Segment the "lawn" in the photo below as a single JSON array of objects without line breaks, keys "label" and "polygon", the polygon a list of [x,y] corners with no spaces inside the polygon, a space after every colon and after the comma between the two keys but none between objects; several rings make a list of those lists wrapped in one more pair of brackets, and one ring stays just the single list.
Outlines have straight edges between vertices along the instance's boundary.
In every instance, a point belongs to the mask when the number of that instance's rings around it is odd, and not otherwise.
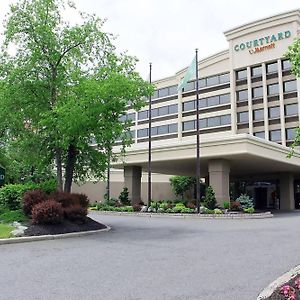
[{"label": "lawn", "polygon": [[10,236],[11,231],[15,229],[13,226],[8,225],[4,224],[0,224],[0,238],[9,238]]}]

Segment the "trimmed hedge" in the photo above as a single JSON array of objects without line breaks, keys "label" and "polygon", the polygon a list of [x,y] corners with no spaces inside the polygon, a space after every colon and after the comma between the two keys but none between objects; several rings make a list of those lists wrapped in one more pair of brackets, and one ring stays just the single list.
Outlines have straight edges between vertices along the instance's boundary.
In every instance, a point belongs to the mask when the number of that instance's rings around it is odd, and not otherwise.
[{"label": "trimmed hedge", "polygon": [[39,189],[37,190],[32,190],[25,192],[24,196],[23,197],[23,210],[25,214],[29,216],[31,215],[33,206],[46,200],[47,200],[47,194],[43,191]]},{"label": "trimmed hedge", "polygon": [[55,199],[50,199],[43,202],[37,204],[33,207],[32,212],[32,220],[33,224],[57,224],[62,222],[64,214],[63,213],[62,205],[54,200]]}]

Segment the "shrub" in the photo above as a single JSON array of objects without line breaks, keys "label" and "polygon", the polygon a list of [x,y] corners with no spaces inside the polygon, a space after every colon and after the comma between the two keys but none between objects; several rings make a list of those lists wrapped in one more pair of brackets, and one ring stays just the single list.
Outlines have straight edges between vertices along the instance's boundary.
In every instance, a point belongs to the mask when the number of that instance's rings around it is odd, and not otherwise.
[{"label": "shrub", "polygon": [[0,222],[5,223],[11,223],[15,221],[20,222],[27,222],[28,220],[29,219],[25,216],[23,211],[22,210],[18,210],[12,211],[6,210],[8,211],[4,211],[0,212]]},{"label": "shrub", "polygon": [[188,202],[186,206],[187,208],[194,209],[196,208],[196,205],[192,202]]},{"label": "shrub", "polygon": [[214,214],[214,210],[206,208],[203,210],[204,215],[205,214]]},{"label": "shrub", "polygon": [[241,205],[243,209],[245,209],[249,208],[254,207],[253,203],[253,199],[249,197],[249,196],[245,194],[241,194],[240,197],[237,198],[236,201],[240,202]]},{"label": "shrub", "polygon": [[170,181],[171,187],[173,191],[176,196],[181,196],[181,199],[183,199],[184,193],[188,191],[190,188],[196,184],[196,179],[195,177],[183,176],[172,176],[171,178],[170,176]]},{"label": "shrub", "polygon": [[49,195],[50,194],[56,191],[57,187],[57,183],[55,179],[51,180],[45,181],[41,183],[40,182],[37,186],[37,189],[43,190],[45,193]]},{"label": "shrub", "polygon": [[193,213],[196,211],[194,209],[185,207],[181,209],[181,213]]},{"label": "shrub", "polygon": [[133,211],[136,212],[140,212],[141,210],[141,206],[138,204],[134,204],[133,206],[132,204]]},{"label": "shrub", "polygon": [[214,209],[214,214],[223,214],[223,211],[221,209],[217,208]]},{"label": "shrub", "polygon": [[229,209],[230,207],[230,201],[224,201],[223,204],[223,208],[225,209]]},{"label": "shrub", "polygon": [[121,205],[119,205],[119,200],[115,198],[106,198],[104,202],[105,205],[117,207]]},{"label": "shrub", "polygon": [[251,214],[255,212],[253,211],[255,211],[253,207],[248,207],[250,208],[245,208],[242,210],[246,213],[250,213]]},{"label": "shrub", "polygon": [[176,203],[175,207],[180,208],[185,208],[185,204],[181,202],[177,203]]},{"label": "shrub", "polygon": [[230,201],[230,210],[235,211],[241,211],[242,209],[240,202],[236,201],[232,201],[231,203]]},{"label": "shrub", "polygon": [[119,199],[122,205],[128,205],[130,204],[129,195],[128,188],[126,187],[124,187],[119,196]]},{"label": "shrub", "polygon": [[51,199],[52,198],[62,205],[63,208],[69,207],[74,205],[78,205],[84,208],[87,208],[89,204],[89,201],[87,196],[83,194],[79,194],[63,192],[56,192],[50,195]]},{"label": "shrub", "polygon": [[32,218],[33,224],[56,224],[60,223],[63,219],[63,209],[61,204],[57,202],[53,199],[49,199],[45,201],[37,204],[33,207],[32,212]]},{"label": "shrub", "polygon": [[204,206],[209,209],[212,210],[216,207],[216,201],[215,194],[212,187],[210,186],[208,186],[205,193]]},{"label": "shrub", "polygon": [[167,210],[169,208],[169,204],[166,202],[162,202],[159,206],[159,208],[163,211]]},{"label": "shrub", "polygon": [[87,212],[87,208],[85,208],[80,205],[76,204],[77,205],[72,205],[63,209],[65,218],[71,221],[79,222],[82,223],[86,221]]},{"label": "shrub", "polygon": [[26,215],[31,215],[33,206],[46,200],[47,198],[47,196],[45,192],[41,190],[37,189],[35,190],[31,190],[24,193],[23,200],[23,210]]},{"label": "shrub", "polygon": [[168,208],[166,211],[166,213],[173,213],[173,209],[172,208]]}]

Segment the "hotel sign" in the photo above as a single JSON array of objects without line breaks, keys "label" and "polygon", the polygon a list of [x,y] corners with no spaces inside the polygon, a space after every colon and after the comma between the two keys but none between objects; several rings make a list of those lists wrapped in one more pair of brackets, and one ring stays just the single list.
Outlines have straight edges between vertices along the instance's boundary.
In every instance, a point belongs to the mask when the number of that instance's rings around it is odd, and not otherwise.
[{"label": "hotel sign", "polygon": [[249,53],[252,54],[263,52],[263,51],[275,48],[276,42],[291,37],[291,31],[287,30],[289,31],[279,32],[276,34],[271,35],[252,40],[240,43],[235,45],[234,48],[235,51],[242,51],[246,49],[248,49]]}]

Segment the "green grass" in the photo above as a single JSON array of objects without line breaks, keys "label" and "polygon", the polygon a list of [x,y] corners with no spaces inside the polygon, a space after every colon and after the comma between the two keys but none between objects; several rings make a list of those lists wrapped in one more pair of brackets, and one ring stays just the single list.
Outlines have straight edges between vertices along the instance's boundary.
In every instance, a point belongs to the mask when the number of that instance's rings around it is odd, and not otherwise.
[{"label": "green grass", "polygon": [[9,238],[10,236],[11,230],[12,232],[15,228],[9,225],[4,224],[0,224],[0,238]]}]

